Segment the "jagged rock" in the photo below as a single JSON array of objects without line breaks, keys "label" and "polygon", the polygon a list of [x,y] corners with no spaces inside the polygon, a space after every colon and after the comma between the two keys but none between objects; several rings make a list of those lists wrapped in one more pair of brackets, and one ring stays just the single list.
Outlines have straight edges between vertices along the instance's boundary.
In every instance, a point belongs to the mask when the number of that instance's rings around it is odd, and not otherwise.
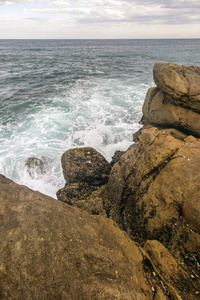
[{"label": "jagged rock", "polygon": [[153,266],[145,251],[129,238],[125,232],[121,231],[113,221],[101,216],[93,216],[40,193],[32,191],[26,187],[18,185],[0,174],[0,286],[0,299],[25,299],[29,300],[40,299],[66,299],[79,300],[108,299],[135,300],[168,299],[181,299],[177,292],[166,283],[164,287],[159,277],[153,276],[151,272]]},{"label": "jagged rock", "polygon": [[200,113],[200,68],[196,66],[183,66],[175,64],[169,63],[165,63],[157,62],[154,66],[153,72],[155,84],[163,91],[167,93],[176,99],[176,103],[190,108]]},{"label": "jagged rock", "polygon": [[200,259],[199,251],[200,247],[200,206],[199,202],[200,196],[200,140],[192,136],[187,137],[184,141],[175,138],[166,132],[155,127],[150,127],[140,131],[137,142],[131,146],[128,150],[113,167],[110,176],[108,184],[110,207],[110,216],[114,220],[135,240],[142,244],[149,239],[156,239],[159,241],[177,257],[185,262],[193,271],[200,287],[199,279],[200,273],[199,269]]},{"label": "jagged rock", "polygon": [[[168,127],[173,127],[181,130],[186,133],[196,135],[194,136],[200,137],[200,114],[188,108],[177,104],[172,97],[164,92],[158,88],[150,88],[147,93],[145,101],[142,109],[144,118],[146,123]],[[200,85],[200,80],[199,83]]]},{"label": "jagged rock", "polygon": [[25,162],[25,166],[29,175],[32,179],[37,179],[39,178],[46,173],[47,169],[47,166],[43,160],[39,158],[35,157],[29,157]]},{"label": "jagged rock", "polygon": [[77,206],[79,207],[78,201],[86,198],[94,191],[99,187],[107,183],[111,167],[108,161],[99,153],[94,149],[90,147],[86,147],[84,148],[79,148],[67,150],[62,156],[61,163],[62,161],[63,172],[66,182],[65,187],[61,189],[57,192],[57,196],[58,200],[65,202],[71,205]]}]

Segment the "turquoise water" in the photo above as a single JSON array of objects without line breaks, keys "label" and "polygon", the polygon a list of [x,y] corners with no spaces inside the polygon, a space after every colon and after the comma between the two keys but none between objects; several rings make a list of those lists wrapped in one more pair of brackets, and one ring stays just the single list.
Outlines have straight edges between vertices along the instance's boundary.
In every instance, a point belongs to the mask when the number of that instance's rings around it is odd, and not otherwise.
[{"label": "turquoise water", "polygon": [[[21,184],[55,197],[56,191],[64,185],[60,159],[63,152],[72,147],[93,146],[109,160],[116,150],[125,150],[132,142],[132,134],[140,128],[139,121],[142,115],[142,106],[148,88],[154,85],[152,74],[153,65],[157,61],[170,62],[188,65],[200,65],[200,39],[194,40],[0,40],[0,172],[6,176]],[[46,170],[45,174],[36,174],[32,178],[26,168],[26,160],[33,156],[41,159],[45,162]]]}]

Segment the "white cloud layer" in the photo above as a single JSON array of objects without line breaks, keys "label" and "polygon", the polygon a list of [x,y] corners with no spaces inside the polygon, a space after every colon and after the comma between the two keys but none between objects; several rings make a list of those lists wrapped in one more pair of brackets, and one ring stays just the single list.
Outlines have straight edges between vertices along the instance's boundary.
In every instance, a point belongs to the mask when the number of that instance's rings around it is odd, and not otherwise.
[{"label": "white cloud layer", "polygon": [[[6,38],[7,31],[7,38],[12,38],[16,35],[20,38],[32,37],[45,38],[54,38],[59,35],[59,38],[93,38],[93,36],[97,38],[111,38],[113,32],[113,38],[118,38],[159,37],[199,37],[200,25],[200,1],[198,0],[103,0],[41,0],[37,1],[31,0],[0,0],[0,16],[1,20],[0,27],[0,38]],[[42,28],[37,33],[36,29]],[[20,29],[25,26],[24,30]]]}]

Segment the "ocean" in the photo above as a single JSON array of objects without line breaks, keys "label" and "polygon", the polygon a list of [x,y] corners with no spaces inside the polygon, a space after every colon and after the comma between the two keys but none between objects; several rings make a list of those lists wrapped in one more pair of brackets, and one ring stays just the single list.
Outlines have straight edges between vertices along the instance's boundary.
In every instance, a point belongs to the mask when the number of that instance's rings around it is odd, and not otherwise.
[{"label": "ocean", "polygon": [[[20,184],[25,185],[55,198],[57,190],[64,186],[64,181],[61,165],[61,155],[68,149],[72,148],[89,146],[93,147],[110,161],[116,150],[126,150],[132,143],[132,136],[140,127],[139,122],[142,116],[142,106],[148,88],[155,85],[153,81],[153,64],[158,61],[200,66],[200,39],[143,40],[138,40],[0,40],[0,173]],[[27,167],[27,161],[31,156],[43,161],[44,170],[40,174],[37,169],[30,172]]]}]

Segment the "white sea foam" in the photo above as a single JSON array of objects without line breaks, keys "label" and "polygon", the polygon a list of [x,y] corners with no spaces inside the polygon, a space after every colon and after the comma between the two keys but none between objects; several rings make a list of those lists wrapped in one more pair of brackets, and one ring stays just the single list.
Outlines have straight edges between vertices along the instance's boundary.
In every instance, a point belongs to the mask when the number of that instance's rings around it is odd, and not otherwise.
[{"label": "white sea foam", "polygon": [[[141,105],[145,92],[143,86],[137,88],[124,85],[113,80],[96,80],[92,81],[84,80],[78,80],[71,88],[52,98],[46,100],[46,105],[38,106],[28,105],[24,108],[25,112],[20,110],[24,103],[15,104],[15,109],[19,111],[18,116],[14,117],[14,112],[13,107],[9,107],[11,116],[13,122],[9,122],[0,128],[4,133],[1,142],[1,163],[0,172],[19,183],[26,185],[33,189],[38,190],[54,197],[57,190],[64,186],[64,181],[60,162],[62,153],[69,148],[90,146],[96,149],[110,160],[116,150],[125,150],[132,142],[132,135],[139,127],[138,121],[141,115]],[[40,158],[45,157],[48,161],[48,171],[37,178],[31,178],[28,173],[25,167],[25,160],[30,157],[35,157]]]},{"label": "white sea foam", "polygon": [[[116,150],[126,150],[132,142],[132,134],[140,128],[139,121],[142,115],[142,105],[148,88],[153,85],[152,70],[155,61],[171,61],[184,64],[199,64],[199,41],[173,41],[157,40],[116,41],[1,41],[0,62],[1,77],[0,86],[0,172],[17,182],[28,186],[33,189],[55,197],[58,189],[64,186],[64,182],[61,165],[61,154],[69,148],[90,146],[94,147],[110,161]],[[35,157],[46,161],[47,167],[46,171],[40,174],[36,173],[32,178],[27,170],[26,161],[29,157]],[[180,48],[183,53],[180,57]]]}]

